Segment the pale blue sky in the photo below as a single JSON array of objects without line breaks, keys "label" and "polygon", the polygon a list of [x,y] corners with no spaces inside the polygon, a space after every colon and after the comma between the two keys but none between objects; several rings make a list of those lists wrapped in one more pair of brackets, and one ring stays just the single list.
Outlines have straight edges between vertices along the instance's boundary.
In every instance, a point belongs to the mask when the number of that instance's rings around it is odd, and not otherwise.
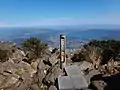
[{"label": "pale blue sky", "polygon": [[41,26],[53,26],[70,25],[76,25],[101,24],[107,24],[120,25],[120,0],[0,0],[0,27],[19,26]]}]

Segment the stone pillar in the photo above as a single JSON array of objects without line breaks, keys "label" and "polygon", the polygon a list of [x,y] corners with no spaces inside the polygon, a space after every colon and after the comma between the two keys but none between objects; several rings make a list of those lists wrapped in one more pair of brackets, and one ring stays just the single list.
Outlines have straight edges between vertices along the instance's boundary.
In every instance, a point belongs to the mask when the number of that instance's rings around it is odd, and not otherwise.
[{"label": "stone pillar", "polygon": [[64,67],[65,65],[66,67],[66,39],[65,35],[61,34],[60,37],[60,68],[63,69]]}]

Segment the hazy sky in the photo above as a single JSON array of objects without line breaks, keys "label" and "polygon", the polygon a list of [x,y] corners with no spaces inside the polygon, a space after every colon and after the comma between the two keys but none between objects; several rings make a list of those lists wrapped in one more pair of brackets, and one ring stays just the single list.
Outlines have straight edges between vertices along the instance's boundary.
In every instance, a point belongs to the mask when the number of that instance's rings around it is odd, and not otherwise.
[{"label": "hazy sky", "polygon": [[101,24],[107,24],[120,25],[120,0],[0,0],[0,25],[1,27],[16,26],[51,26],[68,25],[76,25]]}]

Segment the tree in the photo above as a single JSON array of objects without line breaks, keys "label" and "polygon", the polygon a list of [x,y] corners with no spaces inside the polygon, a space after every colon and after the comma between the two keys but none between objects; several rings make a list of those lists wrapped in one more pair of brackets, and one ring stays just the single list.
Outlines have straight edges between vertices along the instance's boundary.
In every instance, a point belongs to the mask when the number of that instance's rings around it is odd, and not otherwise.
[{"label": "tree", "polygon": [[22,47],[27,51],[28,51],[30,55],[29,56],[34,59],[36,58],[40,58],[44,53],[46,48],[47,48],[47,44],[42,43],[39,39],[32,37],[28,39],[22,43]]}]

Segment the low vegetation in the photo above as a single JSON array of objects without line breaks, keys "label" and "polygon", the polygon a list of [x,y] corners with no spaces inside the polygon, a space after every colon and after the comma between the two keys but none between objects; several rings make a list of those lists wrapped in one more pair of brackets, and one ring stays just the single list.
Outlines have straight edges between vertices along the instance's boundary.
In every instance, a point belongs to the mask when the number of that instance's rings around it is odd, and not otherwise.
[{"label": "low vegetation", "polygon": [[1,50],[0,48],[0,62],[2,62],[2,63],[7,61],[9,58],[9,51],[7,50]]},{"label": "low vegetation", "polygon": [[98,68],[99,65],[103,65],[109,63],[107,62],[111,60],[118,61],[120,60],[119,55],[120,57],[120,41],[112,40],[104,40],[100,41],[94,40],[92,42],[91,40],[88,44],[84,45],[84,47],[81,51],[80,53],[76,54],[72,57],[73,62],[77,61],[81,61],[85,60],[90,62],[94,64],[96,67],[96,64]]},{"label": "low vegetation", "polygon": [[42,57],[43,53],[44,54],[47,47],[48,46],[39,40],[39,39],[33,37],[31,38],[30,38],[25,41],[21,44],[23,48],[27,53],[28,51],[27,56],[28,57],[30,61],[34,59],[36,59]]}]

